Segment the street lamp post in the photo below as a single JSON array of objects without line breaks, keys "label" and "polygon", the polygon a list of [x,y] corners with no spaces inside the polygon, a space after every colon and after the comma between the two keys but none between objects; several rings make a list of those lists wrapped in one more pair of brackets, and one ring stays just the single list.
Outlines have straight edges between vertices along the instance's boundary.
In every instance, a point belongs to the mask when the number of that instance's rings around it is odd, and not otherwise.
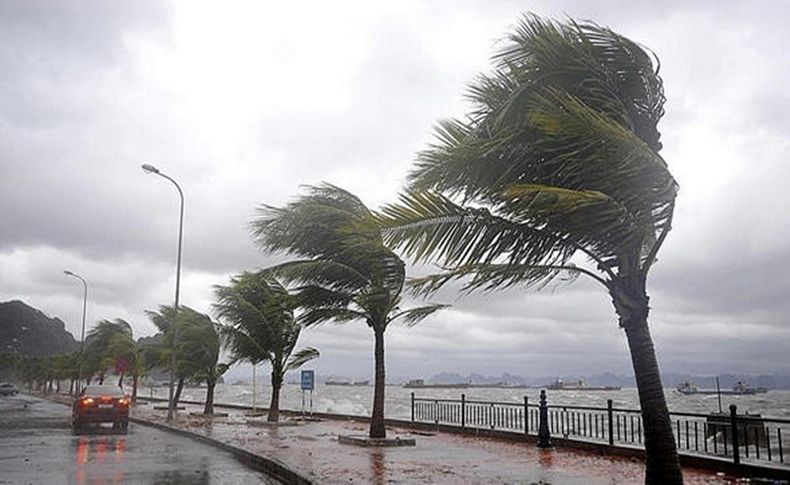
[{"label": "street lamp post", "polygon": [[78,362],[77,392],[79,392],[79,388],[82,377],[85,335],[86,313],[87,302],[88,286],[86,280],[82,277],[66,269],[63,274],[74,277],[80,280],[84,287],[83,304],[82,321],[80,351]]},{"label": "street lamp post", "polygon": [[173,332],[169,383],[169,400],[167,420],[173,420],[175,409],[174,390],[174,383],[175,371],[177,363],[176,354],[177,328],[176,321],[178,317],[179,307],[180,283],[181,261],[183,230],[184,200],[182,189],[174,179],[163,173],[157,168],[149,164],[143,164],[142,169],[147,173],[158,175],[170,181],[176,188],[180,197],[180,205],[179,228],[177,260],[174,313],[172,325],[172,334]]}]

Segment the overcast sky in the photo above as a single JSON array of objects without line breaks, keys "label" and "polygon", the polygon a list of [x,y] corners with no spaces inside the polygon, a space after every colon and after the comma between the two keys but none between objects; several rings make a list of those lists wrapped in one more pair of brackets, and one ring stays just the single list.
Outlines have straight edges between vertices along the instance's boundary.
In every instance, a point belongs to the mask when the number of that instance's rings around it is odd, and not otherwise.
[{"label": "overcast sky", "polygon": [[[371,207],[394,201],[416,152],[427,145],[436,120],[465,113],[464,89],[477,73],[487,70],[497,42],[525,11],[560,18],[593,19],[651,48],[659,57],[668,101],[661,125],[663,154],[681,187],[673,229],[650,276],[651,326],[663,370],[714,374],[790,372],[790,241],[787,236],[790,217],[790,64],[789,3],[781,1],[543,1],[240,2],[0,1],[0,301],[20,299],[63,321],[79,339],[82,285],[61,272],[70,269],[89,280],[88,326],[100,319],[122,317],[131,322],[138,337],[155,332],[143,311],[173,300],[179,199],[172,184],[139,169],[150,162],[179,181],[186,196],[182,303],[210,313],[214,284],[225,284],[230,275],[271,263],[252,245],[248,228],[257,204],[281,205],[298,193],[299,185],[329,181],[356,193]],[[389,376],[428,376],[439,371],[548,375],[631,372],[626,343],[606,293],[581,278],[571,286],[537,293],[521,289],[459,300],[448,290],[435,297],[454,306],[414,328],[391,328],[386,339]],[[312,366],[325,375],[372,376],[373,334],[361,323],[322,326],[303,333],[302,344],[318,346],[323,356]]]}]

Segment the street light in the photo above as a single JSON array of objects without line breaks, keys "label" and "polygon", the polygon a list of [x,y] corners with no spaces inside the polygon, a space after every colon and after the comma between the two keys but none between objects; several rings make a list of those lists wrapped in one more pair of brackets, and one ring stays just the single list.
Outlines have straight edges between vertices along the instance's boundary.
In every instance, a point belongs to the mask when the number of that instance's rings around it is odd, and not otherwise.
[{"label": "street light", "polygon": [[183,193],[177,182],[154,166],[149,164],[143,164],[142,168],[146,173],[158,175],[170,181],[176,188],[180,197],[180,206],[179,229],[176,278],[174,313],[172,328],[173,336],[170,368],[169,387],[169,400],[167,420],[173,420],[175,409],[174,390],[174,380],[176,364],[177,364],[176,355],[177,327],[176,322],[179,310],[180,279],[183,230],[184,200]]},{"label": "street light", "polygon": [[81,336],[80,350],[78,366],[78,377],[77,381],[78,385],[78,393],[82,376],[83,356],[84,350],[85,334],[86,314],[87,300],[88,286],[86,281],[84,278],[73,272],[68,270],[64,270],[64,274],[77,278],[83,283],[84,289]]}]

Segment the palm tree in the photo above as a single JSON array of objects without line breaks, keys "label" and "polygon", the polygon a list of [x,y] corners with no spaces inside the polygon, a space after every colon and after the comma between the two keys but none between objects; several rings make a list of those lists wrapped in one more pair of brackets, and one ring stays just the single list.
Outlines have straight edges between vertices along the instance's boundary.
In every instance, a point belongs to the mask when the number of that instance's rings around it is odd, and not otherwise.
[{"label": "palm tree", "polygon": [[204,405],[204,414],[213,414],[214,408],[214,394],[217,381],[228,368],[228,364],[218,362],[220,354],[220,340],[218,332],[218,325],[207,315],[195,312],[187,307],[181,309],[190,314],[184,320],[184,324],[179,330],[178,355],[187,356],[193,369],[192,380],[196,382],[206,381],[207,390]]},{"label": "palm tree", "polygon": [[136,403],[139,380],[142,375],[147,371],[146,367],[145,356],[133,338],[132,333],[119,333],[111,337],[108,343],[108,347],[107,354],[119,373],[119,387],[122,387],[123,380],[126,374],[131,374],[132,380],[132,392],[131,397],[132,403]]},{"label": "palm tree", "polygon": [[415,292],[428,295],[449,281],[464,278],[466,291],[500,289],[516,285],[541,287],[558,278],[588,276],[608,290],[627,338],[636,377],[645,430],[647,483],[683,483],[676,448],[648,322],[647,275],[670,229],[678,187],[661,155],[657,124],[663,114],[664,94],[658,71],[643,47],[611,30],[592,23],[559,23],[532,16],[523,18],[494,57],[494,72],[478,77],[467,93],[474,106],[467,120],[443,120],[437,129],[437,142],[419,156],[407,190],[398,204],[385,207],[380,223],[387,225],[386,240],[418,260],[438,259],[446,269],[441,273],[415,281]]},{"label": "palm tree", "polygon": [[246,361],[256,365],[261,362],[269,362],[272,368],[271,375],[272,395],[267,417],[267,421],[274,422],[279,421],[279,403],[281,387],[286,372],[297,369],[307,362],[319,356],[319,351],[310,347],[293,352],[302,328],[295,318],[296,298],[292,295],[275,279],[263,271],[258,272],[245,272],[232,278],[229,286],[215,286],[217,302],[214,306],[218,316],[228,323],[220,327],[220,332],[234,362]]},{"label": "palm tree", "polygon": [[[99,384],[103,384],[107,370],[115,366],[118,361],[118,356],[113,353],[113,343],[117,344],[122,341],[127,340],[133,343],[132,336],[133,335],[131,325],[123,319],[118,318],[113,321],[107,320],[103,320],[97,323],[88,333],[86,339],[87,345],[85,361],[86,368],[93,372],[98,372],[99,376]],[[120,376],[119,387],[123,378],[123,372],[119,372]]]},{"label": "palm tree", "polygon": [[384,411],[385,373],[384,350],[384,333],[390,324],[401,318],[407,325],[413,325],[446,305],[431,305],[401,310],[401,298],[405,277],[404,262],[383,244],[379,228],[373,223],[371,211],[353,194],[328,184],[308,188],[308,193],[283,208],[264,206],[259,209],[259,218],[252,223],[257,243],[265,250],[284,252],[302,258],[269,269],[286,281],[299,285],[297,297],[304,312],[300,318],[307,326],[329,321],[341,323],[357,320],[365,321],[374,333],[375,380],[373,409],[369,434],[371,438],[385,438]]},{"label": "palm tree", "polygon": [[[163,336],[161,343],[154,354],[154,361],[153,366],[162,369],[169,369],[173,347],[174,328],[173,321],[178,327],[178,340],[176,348],[177,357],[175,375],[178,380],[174,396],[174,405],[178,405],[185,382],[203,371],[203,362],[193,359],[191,352],[199,348],[204,342],[193,342],[182,336],[185,332],[189,335],[197,335],[194,331],[187,331],[194,326],[213,325],[210,319],[207,315],[202,314],[187,306],[179,306],[178,318],[174,318],[175,312],[173,305],[160,305],[159,311],[145,311],[148,316]],[[206,356],[205,349],[200,349],[201,355]]]},{"label": "palm tree", "polygon": [[[61,390],[61,381],[72,378],[76,371],[75,364],[77,363],[75,359],[75,354],[71,353],[62,353],[54,355],[51,359],[52,373],[56,385],[55,392],[60,394]],[[73,388],[73,380],[71,388]],[[70,395],[73,389],[70,390]]]}]

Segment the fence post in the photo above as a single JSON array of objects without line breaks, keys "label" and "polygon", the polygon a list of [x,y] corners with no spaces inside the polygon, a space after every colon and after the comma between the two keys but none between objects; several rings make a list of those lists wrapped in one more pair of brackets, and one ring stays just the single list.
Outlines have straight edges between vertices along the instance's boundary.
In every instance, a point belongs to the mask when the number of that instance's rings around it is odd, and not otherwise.
[{"label": "fence post", "polygon": [[525,435],[528,435],[529,429],[529,424],[528,403],[528,398],[525,394],[524,399],[524,431]]},{"label": "fence post", "polygon": [[613,400],[608,398],[607,403],[608,427],[608,431],[609,445],[612,446],[614,445],[614,436],[613,413]]},{"label": "fence post", "polygon": [[730,419],[732,431],[732,437],[733,459],[734,464],[738,465],[740,462],[739,439],[737,425],[737,406],[734,404],[730,404]]},{"label": "fence post", "polygon": [[495,429],[495,409],[493,401],[490,405],[489,412],[490,427],[492,430]]},{"label": "fence post", "polygon": [[463,392],[461,395],[461,428],[465,428],[466,417],[465,410],[465,395]]},{"label": "fence post", "polygon": [[545,390],[541,390],[540,394],[539,415],[538,448],[548,448],[552,447],[550,440],[550,433],[548,423],[548,409]]},{"label": "fence post", "polygon": [[414,422],[415,420],[415,393],[411,391],[411,421]]}]

